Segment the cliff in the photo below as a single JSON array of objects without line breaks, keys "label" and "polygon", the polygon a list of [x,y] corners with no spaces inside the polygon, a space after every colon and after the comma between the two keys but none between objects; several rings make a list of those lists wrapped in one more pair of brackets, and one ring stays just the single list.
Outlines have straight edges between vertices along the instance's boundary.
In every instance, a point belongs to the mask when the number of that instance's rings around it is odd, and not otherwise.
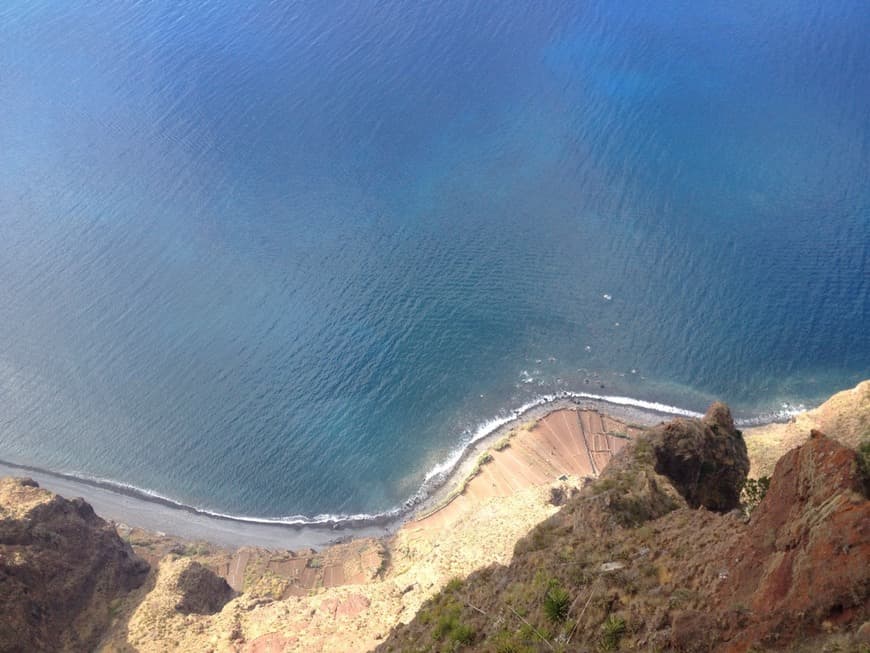
[{"label": "cliff", "polygon": [[[586,476],[594,475],[641,430],[593,410],[561,409],[534,419],[519,420],[493,439],[470,476],[455,479],[460,490],[449,489],[451,499],[427,515],[406,523],[393,537],[380,540],[355,540],[318,551],[291,551],[256,548],[225,549],[203,542],[191,542],[118,524],[118,532],[152,568],[144,584],[121,598],[110,601],[111,622],[96,649],[102,651],[246,651],[354,652],[371,650],[397,622],[411,620],[422,603],[454,576],[465,576],[486,563],[508,563],[517,540],[554,511]],[[215,577],[224,578],[234,591],[231,597]]]},{"label": "cliff", "polygon": [[773,423],[747,429],[745,435],[752,466],[751,477],[770,476],[778,460],[786,452],[802,444],[813,429],[833,436],[838,442],[856,449],[862,440],[870,439],[870,380],[865,380],[854,387],[837,393],[816,408],[799,413],[785,423]]},{"label": "cliff", "polygon": [[[572,651],[581,650],[742,651],[746,650],[859,651],[870,635],[868,620],[868,502],[853,447],[870,433],[870,383],[866,382],[787,423],[737,432],[725,405],[715,404],[703,420],[677,419],[645,431],[590,409],[564,408],[514,425],[487,445],[445,503],[383,540],[354,540],[319,551],[274,551],[252,547],[227,549],[104,522],[81,500],[66,501],[24,479],[0,480],[0,651],[160,651],[285,652],[392,650]],[[767,496],[748,518],[737,506],[746,473],[774,475]],[[830,427],[835,440],[809,430]]]},{"label": "cliff", "polygon": [[110,622],[116,602],[144,581],[150,566],[134,554],[130,546],[119,537],[114,527],[95,515],[90,505],[79,499],[68,500],[41,489],[30,479],[0,479],[0,627],[0,651],[77,651],[92,650]]},{"label": "cliff", "polygon": [[603,474],[517,544],[511,564],[486,567],[463,580],[457,579],[427,603],[409,624],[398,626],[377,651],[546,651],[601,650],[738,651],[774,649],[820,651],[826,642],[857,650],[868,627],[857,633],[870,614],[870,509],[855,451],[819,433],[778,461],[768,493],[748,520],[734,507],[749,466],[743,439],[723,404],[714,404],[703,420],[676,420],[648,431],[615,457]]}]

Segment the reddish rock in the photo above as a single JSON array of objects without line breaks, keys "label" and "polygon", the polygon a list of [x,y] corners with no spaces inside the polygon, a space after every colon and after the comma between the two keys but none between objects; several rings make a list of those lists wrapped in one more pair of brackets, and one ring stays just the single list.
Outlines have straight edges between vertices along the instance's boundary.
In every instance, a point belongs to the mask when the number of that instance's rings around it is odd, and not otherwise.
[{"label": "reddish rock", "polygon": [[370,604],[370,600],[365,596],[358,594],[352,594],[340,602],[336,611],[336,616],[348,616],[353,617],[367,610]]},{"label": "reddish rock", "polygon": [[360,594],[352,594],[344,598],[331,598],[324,601],[320,606],[320,610],[328,614],[334,619],[341,616],[347,616],[354,617],[368,609],[370,602],[368,598]]},{"label": "reddish rock", "polygon": [[743,650],[754,641],[783,645],[799,634],[810,635],[821,631],[823,621],[836,626],[867,619],[870,596],[870,503],[862,492],[863,479],[858,475],[856,452],[814,430],[808,443],[785,454],[777,464],[767,494],[753,514],[747,534],[728,557],[738,561],[731,570],[730,582],[723,586],[727,602],[748,606],[750,610],[749,626],[732,625],[733,642],[728,650]]},{"label": "reddish rock", "polygon": [[243,649],[244,653],[283,653],[296,649],[297,638],[289,638],[279,633],[269,633],[256,638],[246,644]]}]

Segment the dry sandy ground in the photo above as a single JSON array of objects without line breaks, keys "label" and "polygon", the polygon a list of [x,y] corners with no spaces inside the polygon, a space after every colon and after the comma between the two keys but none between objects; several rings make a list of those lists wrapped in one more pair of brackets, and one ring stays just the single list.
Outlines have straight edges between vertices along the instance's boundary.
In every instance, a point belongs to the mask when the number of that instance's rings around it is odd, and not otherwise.
[{"label": "dry sandy ground", "polygon": [[[450,579],[491,563],[509,563],[516,540],[559,508],[551,502],[553,488],[567,494],[587,477],[595,476],[638,429],[592,410],[560,409],[525,425],[517,424],[485,453],[485,461],[474,466],[472,478],[459,480],[461,491],[453,490],[451,499],[424,517],[408,522],[388,540],[361,539],[322,551],[278,552],[249,548],[222,550],[205,545],[181,547],[171,540],[139,531],[128,534],[139,552],[148,557],[157,569],[148,585],[136,593],[119,612],[114,632],[105,642],[104,650],[325,651],[364,651],[374,647],[395,623],[411,619],[421,604]],[[203,560],[227,579],[242,594],[214,616],[180,615],[173,610],[178,597],[172,586],[181,569],[192,559]]]},{"label": "dry sandy ground", "polygon": [[[105,643],[104,650],[170,651],[175,650],[284,652],[289,651],[360,652],[374,647],[397,621],[409,621],[424,601],[451,579],[492,563],[508,564],[516,541],[558,508],[552,502],[553,492],[567,494],[587,477],[597,475],[610,459],[639,429],[595,411],[562,408],[526,425],[513,424],[507,435],[475,452],[476,460],[466,461],[458,485],[444,488],[439,501],[388,539],[360,539],[321,551],[273,551],[257,548],[227,550],[192,547],[142,532],[128,533],[140,553],[149,557],[156,569],[149,583],[119,608],[114,631]],[[869,381],[836,395],[819,408],[797,416],[791,423],[745,429],[744,433],[750,453],[753,477],[769,474],[778,456],[804,440],[815,427],[853,446],[870,434],[870,385]],[[180,615],[175,610],[174,580],[190,559],[200,559],[228,579],[233,588],[244,592],[214,616]]]},{"label": "dry sandy ground", "polygon": [[799,414],[790,422],[783,424],[772,424],[743,430],[749,452],[751,464],[750,477],[771,476],[776,462],[782,454],[804,442],[809,437],[810,429],[816,429],[855,449],[863,439],[870,439],[870,380],[865,380],[852,389],[845,390],[834,395],[819,407]]}]

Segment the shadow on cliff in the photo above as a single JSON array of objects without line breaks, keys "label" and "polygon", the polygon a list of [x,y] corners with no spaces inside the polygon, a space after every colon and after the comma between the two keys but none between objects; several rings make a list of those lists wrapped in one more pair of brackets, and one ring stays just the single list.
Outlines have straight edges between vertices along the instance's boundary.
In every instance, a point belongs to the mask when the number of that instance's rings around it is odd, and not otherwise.
[{"label": "shadow on cliff", "polygon": [[92,650],[103,635],[118,607],[128,593],[144,583],[149,570],[149,564],[134,554],[130,546],[119,537],[113,526],[96,516],[91,506],[81,499],[68,500],[41,489],[34,480],[23,478],[0,479],[0,612],[0,651],[68,651]]},{"label": "shadow on cliff", "polygon": [[411,623],[398,626],[377,651],[448,651],[668,650],[681,652],[769,650],[820,651],[828,644],[857,649],[870,614],[870,509],[857,452],[818,432],[778,461],[767,494],[749,518],[740,508],[739,498],[749,467],[745,444],[725,405],[714,404],[702,420],[678,419],[647,431],[615,457],[599,479],[588,483],[576,497],[517,544],[511,565],[483,568],[462,581],[457,580],[425,604]]}]

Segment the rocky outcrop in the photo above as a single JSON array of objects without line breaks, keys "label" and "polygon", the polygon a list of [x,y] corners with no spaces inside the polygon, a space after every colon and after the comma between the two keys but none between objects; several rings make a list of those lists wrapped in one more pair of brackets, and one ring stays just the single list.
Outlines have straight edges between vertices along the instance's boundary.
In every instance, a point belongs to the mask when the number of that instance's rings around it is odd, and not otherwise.
[{"label": "rocky outcrop", "polygon": [[199,562],[192,562],[179,574],[176,584],[176,590],[181,595],[174,609],[184,614],[214,614],[220,611],[226,603],[233,598],[234,592],[225,580]]},{"label": "rocky outcrop", "polygon": [[[572,525],[574,529],[593,527],[603,530],[616,526],[624,527],[637,526],[682,507],[703,507],[720,513],[739,507],[739,498],[749,467],[746,447],[740,431],[735,428],[728,406],[714,402],[703,419],[678,419],[662,424],[639,436],[618,456],[614,458],[595,483],[588,487],[581,497],[569,505],[567,512],[574,515]],[[559,521],[565,518],[557,515],[553,519]],[[522,542],[517,546],[521,549],[527,544]]]},{"label": "rocky outcrop", "polygon": [[753,513],[746,536],[729,552],[733,559],[738,561],[731,573],[730,582],[722,588],[723,602],[748,606],[751,618],[729,628],[734,640],[727,650],[743,650],[755,641],[781,645],[790,643],[796,634],[806,635],[839,625],[867,620],[870,595],[870,502],[863,493],[863,479],[860,475],[855,452],[816,430],[807,443],[783,456],[777,464],[766,496]]},{"label": "rocky outcrop", "polygon": [[93,649],[111,619],[111,602],[142,584],[149,570],[148,564],[135,556],[129,545],[120,538],[114,528],[96,515],[90,505],[80,499],[68,500],[41,489],[30,479],[7,478],[0,480],[0,624],[0,651],[80,651]]},{"label": "rocky outcrop", "polygon": [[771,476],[776,463],[784,453],[802,444],[812,430],[818,430],[848,447],[855,449],[870,436],[870,380],[865,380],[853,388],[842,391],[834,395],[817,408],[794,415],[785,423],[775,423],[747,428],[744,435],[752,462],[752,477]]},{"label": "rocky outcrop", "polygon": [[782,457],[776,467],[767,495],[748,519],[734,509],[749,466],[745,447],[725,405],[715,403],[702,420],[677,420],[652,429],[617,456],[601,476],[519,543],[509,567],[492,566],[474,573],[464,583],[454,582],[428,603],[411,623],[396,628],[378,650],[525,650],[647,650],[744,652],[750,649],[813,652],[835,644],[842,650],[858,650],[863,624],[870,619],[870,502],[865,495],[855,451],[817,432],[801,446]]},{"label": "rocky outcrop", "polygon": [[726,512],[739,506],[741,490],[749,470],[749,460],[746,446],[740,431],[736,429],[728,407],[724,403],[713,403],[702,420],[678,419],[655,428],[648,434],[655,452],[655,471],[668,477],[691,508],[701,507],[720,512]]}]

